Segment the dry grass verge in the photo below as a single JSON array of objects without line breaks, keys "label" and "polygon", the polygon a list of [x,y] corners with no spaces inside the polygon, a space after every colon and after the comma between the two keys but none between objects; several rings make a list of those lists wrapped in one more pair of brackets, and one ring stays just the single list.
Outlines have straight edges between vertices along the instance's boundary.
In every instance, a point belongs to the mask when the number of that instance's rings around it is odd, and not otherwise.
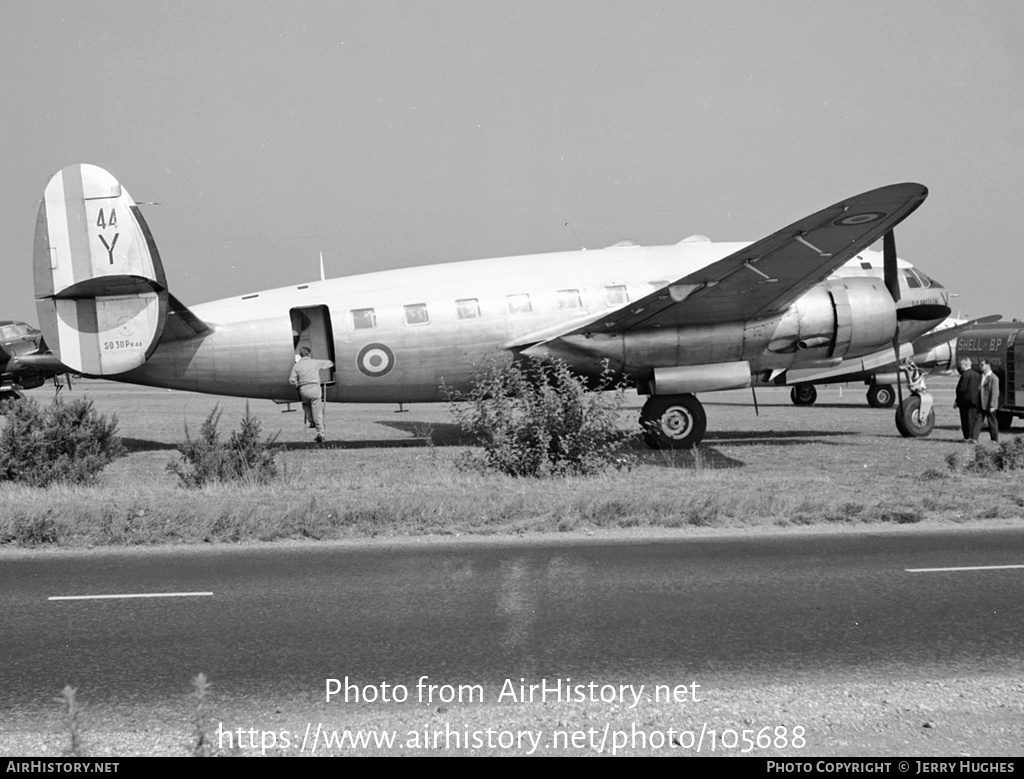
[{"label": "dry grass verge", "polygon": [[[942,391],[949,393],[949,417],[928,439],[906,440],[894,433],[891,412],[866,408],[859,393],[829,404],[826,390],[820,408],[793,408],[781,392],[775,405],[761,397],[761,415],[753,416],[748,394],[709,396],[709,436],[696,452],[651,452],[637,438],[626,448],[632,467],[591,476],[536,480],[460,471],[455,462],[467,450],[443,405],[423,406],[398,416],[390,406],[331,407],[328,434],[334,431],[334,443],[325,448],[311,446],[299,414],[283,415],[272,404],[252,405],[265,431],[281,430],[280,479],[265,485],[210,485],[194,490],[182,489],[166,467],[186,422],[197,428],[216,401],[222,404],[229,427],[246,412],[244,399],[218,399],[99,383],[90,396],[103,413],[117,409],[130,454],[107,467],[94,486],[58,486],[48,489],[0,484],[0,544],[23,547],[210,543],[439,534],[514,534],[544,531],[581,532],[599,529],[891,524],[1021,517],[1024,512],[1024,486],[1013,472],[949,471],[947,458],[968,452],[953,418],[951,386],[937,393],[936,408],[945,407]],[[635,430],[636,409],[622,413],[623,428]]]}]

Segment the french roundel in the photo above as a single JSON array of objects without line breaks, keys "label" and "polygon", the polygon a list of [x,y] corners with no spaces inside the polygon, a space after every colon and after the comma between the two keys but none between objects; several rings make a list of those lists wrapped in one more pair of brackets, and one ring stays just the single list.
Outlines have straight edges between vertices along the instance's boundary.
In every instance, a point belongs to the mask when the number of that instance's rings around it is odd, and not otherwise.
[{"label": "french roundel", "polygon": [[372,343],[363,347],[358,354],[356,361],[357,367],[362,374],[371,377],[382,377],[391,371],[395,363],[395,355],[389,347],[380,343]]},{"label": "french roundel", "polygon": [[881,212],[861,212],[861,213],[850,215],[834,220],[832,224],[838,226],[857,226],[867,224],[883,218],[888,214]]}]

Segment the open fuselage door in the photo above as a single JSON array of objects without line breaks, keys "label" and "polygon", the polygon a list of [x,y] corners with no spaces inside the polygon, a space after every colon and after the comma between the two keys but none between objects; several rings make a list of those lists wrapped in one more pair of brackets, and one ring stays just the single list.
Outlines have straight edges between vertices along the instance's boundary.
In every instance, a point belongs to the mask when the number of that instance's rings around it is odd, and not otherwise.
[{"label": "open fuselage door", "polygon": [[[291,308],[290,313],[294,349],[296,356],[304,345],[309,348],[313,359],[335,361],[334,339],[329,308],[325,305]],[[320,385],[332,386],[335,384],[335,367],[320,370]]]}]

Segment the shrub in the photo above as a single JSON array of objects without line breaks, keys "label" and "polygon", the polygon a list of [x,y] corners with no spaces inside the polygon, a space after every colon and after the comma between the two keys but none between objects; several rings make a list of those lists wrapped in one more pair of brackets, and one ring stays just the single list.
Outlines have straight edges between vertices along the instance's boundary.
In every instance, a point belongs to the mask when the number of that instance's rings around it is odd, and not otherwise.
[{"label": "shrub", "polygon": [[588,391],[587,380],[576,374],[562,361],[547,362],[531,359],[505,366],[496,365],[478,372],[468,395],[450,393],[451,410],[461,430],[476,440],[483,448],[482,457],[471,455],[460,462],[465,467],[502,472],[513,476],[582,475],[594,473],[619,463],[615,456],[627,435],[618,426],[619,413],[624,403],[624,389],[615,385],[606,365],[596,391]]},{"label": "shrub", "polygon": [[223,411],[216,405],[201,426],[198,438],[192,439],[186,423],[185,428],[185,442],[176,445],[182,456],[180,460],[168,462],[167,468],[178,476],[183,486],[190,488],[201,488],[209,483],[228,482],[240,482],[252,484],[266,484],[278,476],[276,457],[279,448],[275,446],[278,434],[262,439],[261,424],[251,413],[247,402],[245,415],[242,419],[238,430],[233,432],[227,442],[221,441],[218,426]]},{"label": "shrub", "polygon": [[118,436],[116,414],[109,419],[97,414],[91,401],[83,399],[65,403],[59,398],[45,408],[30,398],[10,404],[7,409],[6,422],[0,438],[0,480],[10,480],[33,486],[45,487],[53,483],[88,484],[95,482],[101,470],[113,460],[125,455],[125,450]]},{"label": "shrub", "polygon": [[950,470],[955,472],[960,471],[982,475],[1000,472],[1024,470],[1024,438],[1016,436],[999,441],[999,447],[991,447],[980,444],[971,447],[968,453],[955,452],[947,456],[946,461]]}]

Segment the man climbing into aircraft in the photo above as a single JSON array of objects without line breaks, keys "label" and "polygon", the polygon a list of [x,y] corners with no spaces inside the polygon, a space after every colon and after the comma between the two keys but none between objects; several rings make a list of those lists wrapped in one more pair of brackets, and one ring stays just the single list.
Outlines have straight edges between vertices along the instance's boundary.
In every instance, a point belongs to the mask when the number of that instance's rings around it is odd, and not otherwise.
[{"label": "man climbing into aircraft", "polygon": [[307,424],[311,422],[316,429],[317,434],[314,440],[317,443],[324,443],[323,406],[321,396],[321,389],[320,370],[333,367],[333,362],[329,360],[322,360],[312,359],[309,347],[303,346],[300,350],[300,358],[293,367],[289,380],[292,385],[298,388]]}]

